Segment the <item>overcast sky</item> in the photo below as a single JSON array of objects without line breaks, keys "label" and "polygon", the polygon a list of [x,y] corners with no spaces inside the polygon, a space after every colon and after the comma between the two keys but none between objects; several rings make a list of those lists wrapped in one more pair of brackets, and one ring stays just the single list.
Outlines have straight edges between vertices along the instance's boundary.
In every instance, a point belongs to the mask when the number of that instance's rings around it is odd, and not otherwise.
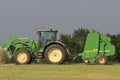
[{"label": "overcast sky", "polygon": [[21,36],[37,38],[36,29],[41,28],[43,29],[48,28],[54,28],[59,30],[59,36],[61,33],[65,33],[69,34],[72,33],[75,29],[82,28],[86,28],[90,29],[92,28],[96,30],[101,33],[105,34],[108,33],[112,34],[116,34],[120,32],[120,0],[0,0],[0,44],[1,44],[6,40],[8,36],[13,35],[17,35]]}]

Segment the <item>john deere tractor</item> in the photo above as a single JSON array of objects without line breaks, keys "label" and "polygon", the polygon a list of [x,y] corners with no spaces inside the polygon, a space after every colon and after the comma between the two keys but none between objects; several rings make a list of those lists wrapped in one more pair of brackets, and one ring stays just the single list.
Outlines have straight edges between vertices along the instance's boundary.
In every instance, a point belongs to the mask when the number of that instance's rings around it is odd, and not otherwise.
[{"label": "john deere tractor", "polygon": [[67,53],[67,49],[66,49],[64,44],[58,41],[57,40],[56,36],[58,31],[56,30],[51,29],[47,30],[39,30],[41,29],[37,30],[38,36],[38,41],[35,41],[35,40],[31,38],[27,38],[16,36],[10,36],[3,46],[3,48],[7,51],[8,57],[9,59],[14,61],[17,64],[28,64],[32,62],[33,60],[38,59],[44,58],[47,62],[47,63],[52,64],[61,64],[65,61],[68,51]]}]

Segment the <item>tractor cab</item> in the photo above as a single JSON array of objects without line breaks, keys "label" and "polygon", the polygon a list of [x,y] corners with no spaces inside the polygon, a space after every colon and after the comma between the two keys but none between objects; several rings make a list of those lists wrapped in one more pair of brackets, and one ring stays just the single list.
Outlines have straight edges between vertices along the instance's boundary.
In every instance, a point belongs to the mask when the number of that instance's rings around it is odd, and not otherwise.
[{"label": "tractor cab", "polygon": [[52,41],[56,41],[57,37],[57,32],[59,31],[51,29],[47,30],[43,30],[39,29],[37,30],[38,36],[38,41],[40,45],[40,47],[45,47],[45,45]]}]

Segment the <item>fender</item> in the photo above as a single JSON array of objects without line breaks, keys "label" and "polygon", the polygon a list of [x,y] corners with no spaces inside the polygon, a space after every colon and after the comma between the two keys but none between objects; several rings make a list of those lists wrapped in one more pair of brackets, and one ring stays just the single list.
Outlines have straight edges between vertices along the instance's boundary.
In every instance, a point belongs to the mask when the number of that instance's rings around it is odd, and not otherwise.
[{"label": "fender", "polygon": [[67,48],[66,49],[66,45],[63,43],[59,41],[52,41],[50,42],[46,45],[44,49],[43,54],[44,56],[44,53],[47,47],[53,44],[58,44],[62,46],[63,46],[67,53],[67,55],[71,55]]}]

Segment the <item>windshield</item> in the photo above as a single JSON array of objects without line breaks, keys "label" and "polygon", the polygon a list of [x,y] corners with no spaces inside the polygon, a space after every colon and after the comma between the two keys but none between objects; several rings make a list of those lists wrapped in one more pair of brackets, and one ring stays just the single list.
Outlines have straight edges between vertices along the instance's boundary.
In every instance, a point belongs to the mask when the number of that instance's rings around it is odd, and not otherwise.
[{"label": "windshield", "polygon": [[41,45],[44,46],[49,42],[51,41],[55,41],[56,39],[56,32],[41,32],[40,37],[41,35],[40,39],[41,41]]},{"label": "windshield", "polygon": [[53,32],[41,32],[41,38],[45,40],[55,40],[56,38],[55,37],[55,33]]}]

